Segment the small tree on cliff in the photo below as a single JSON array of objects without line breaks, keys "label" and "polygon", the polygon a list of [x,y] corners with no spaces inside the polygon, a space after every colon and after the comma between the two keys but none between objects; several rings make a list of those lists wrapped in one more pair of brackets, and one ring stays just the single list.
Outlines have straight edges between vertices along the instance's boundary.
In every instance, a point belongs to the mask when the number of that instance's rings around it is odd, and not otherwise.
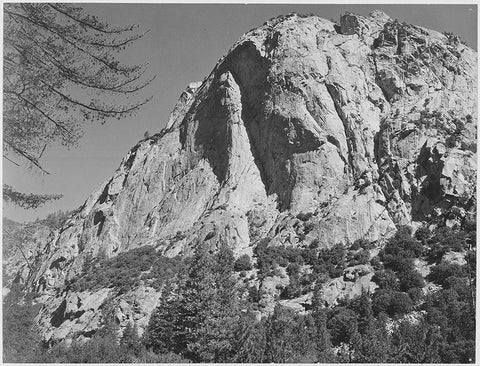
[{"label": "small tree on cliff", "polygon": [[[146,65],[122,65],[116,58],[116,53],[142,37],[144,33],[139,34],[134,31],[136,26],[113,27],[86,13],[80,8],[70,4],[50,3],[5,3],[4,7],[3,132],[3,159],[20,166],[19,159],[47,174],[40,161],[46,148],[57,142],[67,147],[75,146],[82,135],[81,123],[87,120],[103,123],[111,117],[121,118],[134,113],[151,98],[139,99],[137,94],[151,82],[152,78],[145,79]],[[20,193],[10,186],[4,185],[3,196],[5,200],[27,208],[34,208],[53,199],[58,199],[59,195],[37,195]]]}]

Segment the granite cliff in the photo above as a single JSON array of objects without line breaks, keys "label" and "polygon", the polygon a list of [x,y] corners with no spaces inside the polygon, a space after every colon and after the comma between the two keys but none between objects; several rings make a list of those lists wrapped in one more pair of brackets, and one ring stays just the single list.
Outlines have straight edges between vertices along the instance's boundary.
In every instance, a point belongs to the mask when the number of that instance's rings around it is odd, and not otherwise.
[{"label": "granite cliff", "polygon": [[[27,281],[30,289],[40,293],[43,306],[38,319],[46,341],[90,334],[102,323],[102,308],[108,306],[122,325],[133,319],[144,329],[161,293],[144,282],[127,293],[115,294],[108,288],[77,292],[68,284],[81,274],[86,262],[94,258],[110,258],[139,247],[150,245],[167,257],[190,256],[198,243],[206,241],[214,248],[226,242],[237,256],[251,253],[262,239],[268,238],[271,246],[309,247],[314,240],[320,248],[342,243],[349,245],[359,239],[380,243],[392,235],[400,225],[418,226],[425,222],[453,226],[475,219],[477,87],[477,54],[457,38],[418,26],[403,24],[378,11],[367,17],[351,14],[343,15],[338,24],[315,16],[288,15],[272,19],[241,37],[218,63],[204,81],[190,84],[179,100],[162,132],[141,141],[129,151],[112,177],[102,184],[48,241],[36,257]],[[350,269],[343,277],[325,284],[325,302],[332,303],[340,296],[349,296],[371,286],[372,269]],[[265,303],[272,302],[276,284],[284,279],[273,278],[251,280],[266,290]],[[307,296],[286,304],[295,307],[308,300]]]}]

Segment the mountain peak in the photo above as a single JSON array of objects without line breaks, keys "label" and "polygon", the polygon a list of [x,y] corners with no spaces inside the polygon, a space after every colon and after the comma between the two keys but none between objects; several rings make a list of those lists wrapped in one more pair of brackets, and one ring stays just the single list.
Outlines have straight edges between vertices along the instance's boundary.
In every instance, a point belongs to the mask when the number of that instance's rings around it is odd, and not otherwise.
[{"label": "mountain peak", "polygon": [[[129,151],[112,177],[88,198],[81,210],[72,216],[48,244],[29,280],[29,286],[38,289],[47,300],[40,320],[46,338],[58,338],[81,328],[82,319],[49,322],[51,314],[63,305],[73,314],[87,313],[90,321],[108,293],[105,289],[89,303],[87,294],[70,293],[65,284],[80,274],[83,266],[90,258],[109,258],[147,244],[166,256],[189,256],[199,244],[205,241],[213,250],[226,243],[237,255],[248,254],[266,237],[270,246],[309,247],[314,242],[323,249],[339,243],[350,244],[360,239],[381,242],[391,236],[399,225],[418,226],[425,222],[456,225],[475,211],[476,139],[476,53],[469,48],[435,32],[393,21],[384,12],[376,11],[368,17],[347,13],[341,17],[339,25],[319,17],[291,14],[272,19],[241,37],[202,83],[190,84],[178,101],[162,133],[144,139]],[[145,284],[140,292],[154,304],[160,295]],[[144,315],[138,326],[145,327],[149,314]],[[99,305],[88,309],[81,307],[88,303]],[[71,329],[72,321],[79,326]]]}]

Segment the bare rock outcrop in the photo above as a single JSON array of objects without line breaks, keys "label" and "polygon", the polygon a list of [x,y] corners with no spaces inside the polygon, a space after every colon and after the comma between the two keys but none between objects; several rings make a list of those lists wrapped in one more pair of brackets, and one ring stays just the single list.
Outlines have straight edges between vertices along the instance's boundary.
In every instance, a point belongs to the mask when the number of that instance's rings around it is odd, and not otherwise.
[{"label": "bare rock outcrop", "polygon": [[[342,242],[347,244],[361,238],[379,242],[394,233],[398,224],[413,224],[432,216],[447,221],[453,206],[466,215],[475,209],[477,57],[472,49],[435,31],[393,21],[383,12],[374,12],[369,18],[347,13],[338,24],[315,16],[289,15],[273,19],[242,36],[202,83],[191,84],[181,96],[164,129],[159,133],[141,141],[127,153],[114,175],[98,188],[47,244],[44,251],[37,256],[29,287],[44,294],[46,304],[40,320],[46,339],[61,337],[57,329],[66,329],[62,322],[74,321],[80,331],[89,331],[81,319],[90,313],[83,305],[75,306],[63,315],[85,311],[82,316],[54,324],[47,320],[52,307],[80,294],[72,294],[65,284],[80,273],[87,258],[96,257],[108,258],[140,246],[151,245],[167,256],[190,255],[199,242],[206,241],[214,248],[223,242],[230,245],[236,254],[250,253],[262,238],[269,238],[271,245],[307,246],[315,238],[323,248]],[[359,283],[341,279],[326,286],[327,302],[333,302],[345,292],[356,293],[372,285],[364,276]],[[312,213],[307,225],[295,218],[298,213]],[[129,307],[123,306],[122,314],[130,313]]]}]

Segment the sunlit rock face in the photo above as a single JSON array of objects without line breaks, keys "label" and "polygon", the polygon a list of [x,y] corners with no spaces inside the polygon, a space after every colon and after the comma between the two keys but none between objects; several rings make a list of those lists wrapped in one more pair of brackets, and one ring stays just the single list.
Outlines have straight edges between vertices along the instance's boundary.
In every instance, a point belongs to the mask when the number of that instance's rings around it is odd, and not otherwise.
[{"label": "sunlit rock face", "polygon": [[[377,11],[366,17],[350,14],[342,15],[339,24],[314,16],[288,15],[273,19],[241,37],[202,83],[192,83],[181,96],[170,117],[163,117],[167,127],[157,134],[141,141],[129,151],[112,177],[97,189],[47,244],[35,262],[35,270],[29,281],[30,288],[42,293],[45,304],[39,317],[46,339],[65,338],[73,331],[86,333],[97,327],[98,319],[94,315],[107,293],[73,294],[64,285],[80,273],[85,260],[92,257],[108,258],[140,246],[151,245],[167,256],[190,255],[199,242],[208,241],[214,248],[221,243],[229,244],[236,255],[249,254],[262,238],[269,237],[271,245],[307,246],[316,239],[321,247],[329,247],[337,243],[350,243],[360,238],[380,241],[394,234],[397,225],[415,225],[427,219],[449,220],[454,224],[473,215],[475,211],[477,63],[477,53],[456,39],[418,26],[402,24]],[[141,315],[140,329],[148,323],[149,311],[136,312],[127,294],[123,302],[116,298],[121,324]],[[144,287],[141,292],[153,309],[159,296]],[[64,303],[66,309],[53,324],[50,318]],[[305,222],[295,218],[300,213],[312,213]],[[341,287],[334,285],[336,299]]]}]

